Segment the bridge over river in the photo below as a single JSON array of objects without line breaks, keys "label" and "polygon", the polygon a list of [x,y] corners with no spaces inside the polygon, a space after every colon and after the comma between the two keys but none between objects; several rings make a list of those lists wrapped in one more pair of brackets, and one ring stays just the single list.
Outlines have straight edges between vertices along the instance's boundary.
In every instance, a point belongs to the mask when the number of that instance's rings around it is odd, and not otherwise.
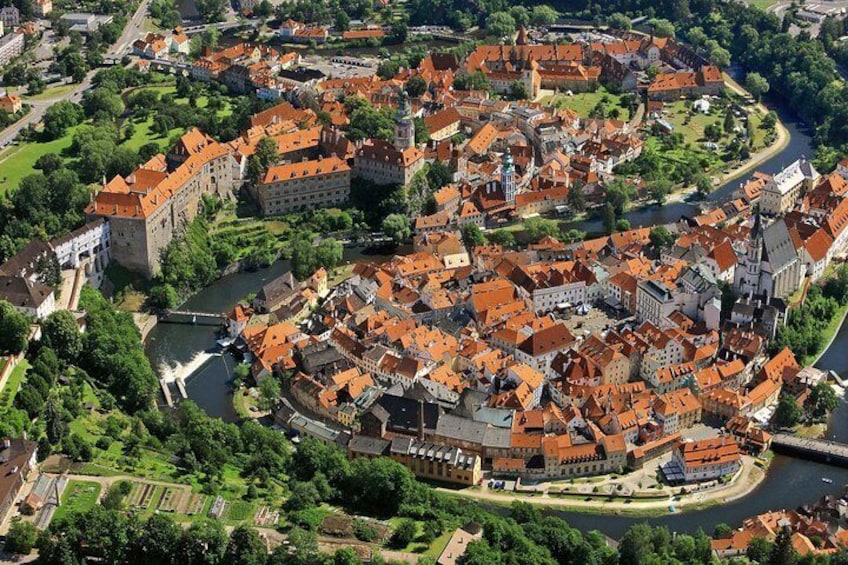
[{"label": "bridge over river", "polygon": [[226,319],[225,315],[221,313],[185,310],[169,310],[159,315],[159,323],[186,324],[212,326],[220,326],[225,323]]},{"label": "bridge over river", "polygon": [[772,443],[772,448],[775,452],[838,466],[848,467],[848,444],[835,441],[800,437],[790,434],[778,433],[773,436]]}]

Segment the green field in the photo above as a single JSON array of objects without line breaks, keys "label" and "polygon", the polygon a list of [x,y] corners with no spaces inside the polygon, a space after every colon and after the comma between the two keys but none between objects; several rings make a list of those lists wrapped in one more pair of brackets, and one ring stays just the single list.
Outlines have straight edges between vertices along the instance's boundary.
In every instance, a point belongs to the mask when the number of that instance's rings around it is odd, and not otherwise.
[{"label": "green field", "polygon": [[22,360],[14,369],[8,379],[0,397],[0,406],[8,408],[12,406],[16,395],[20,388],[23,381],[24,374],[30,366],[26,360]]},{"label": "green field", "polygon": [[607,105],[608,111],[617,108],[620,113],[619,119],[628,120],[628,109],[620,107],[621,95],[611,93],[603,87],[599,87],[595,92],[578,93],[571,96],[561,93],[542,99],[542,104],[550,104],[558,108],[569,108],[575,111],[582,117],[587,117],[600,101],[606,96],[610,101]]},{"label": "green field", "polygon": [[22,178],[35,172],[34,166],[39,157],[48,153],[60,154],[71,146],[73,135],[77,127],[69,128],[65,135],[58,139],[43,143],[37,142],[25,143],[17,146],[13,146],[0,153],[0,195],[18,186]]},{"label": "green field", "polygon": [[24,94],[23,97],[25,101],[40,101],[57,99],[68,93],[78,86],[77,84],[62,84],[47,88],[44,92],[31,96]]},{"label": "green field", "polygon": [[755,7],[765,10],[777,4],[780,0],[748,0],[748,4]]},{"label": "green field", "polygon": [[101,488],[98,483],[91,481],[70,480],[67,485],[62,497],[61,505],[56,510],[52,520],[60,519],[63,516],[73,512],[81,512],[88,511],[96,505],[99,498]]}]

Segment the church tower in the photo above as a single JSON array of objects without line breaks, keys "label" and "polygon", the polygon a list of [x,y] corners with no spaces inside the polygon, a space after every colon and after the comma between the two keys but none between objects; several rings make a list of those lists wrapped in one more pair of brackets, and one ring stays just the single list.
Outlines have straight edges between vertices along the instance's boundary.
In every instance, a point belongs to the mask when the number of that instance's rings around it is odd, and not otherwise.
[{"label": "church tower", "polygon": [[504,197],[507,202],[514,203],[516,194],[515,175],[515,170],[512,156],[509,148],[507,148],[502,161],[501,170],[501,187],[503,191]]},{"label": "church tower", "polygon": [[760,281],[763,256],[763,232],[762,217],[758,208],[755,212],[754,223],[748,239],[746,254],[737,266],[734,275],[734,286],[739,294],[743,296],[756,295],[760,293]]},{"label": "church tower", "polygon": [[407,93],[401,89],[399,96],[398,110],[396,115],[395,122],[394,144],[396,149],[402,151],[415,146],[415,128],[412,116],[411,107]]}]

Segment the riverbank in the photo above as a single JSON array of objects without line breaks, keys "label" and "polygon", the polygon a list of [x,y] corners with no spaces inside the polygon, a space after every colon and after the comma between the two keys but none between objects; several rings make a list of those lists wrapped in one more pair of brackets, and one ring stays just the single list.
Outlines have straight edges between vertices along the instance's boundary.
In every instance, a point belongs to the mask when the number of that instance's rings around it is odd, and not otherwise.
[{"label": "riverbank", "polygon": [[658,492],[656,498],[642,498],[611,495],[607,496],[584,493],[570,493],[566,494],[548,491],[537,493],[522,493],[498,491],[492,491],[485,486],[457,490],[438,488],[442,492],[491,504],[509,505],[516,501],[521,501],[567,511],[584,513],[625,515],[636,517],[653,517],[689,511],[701,510],[743,498],[758,488],[767,475],[766,470],[758,466],[753,458],[744,455],[742,468],[729,484],[712,489],[679,495],[680,489],[676,487],[677,495],[664,490],[665,496]]}]

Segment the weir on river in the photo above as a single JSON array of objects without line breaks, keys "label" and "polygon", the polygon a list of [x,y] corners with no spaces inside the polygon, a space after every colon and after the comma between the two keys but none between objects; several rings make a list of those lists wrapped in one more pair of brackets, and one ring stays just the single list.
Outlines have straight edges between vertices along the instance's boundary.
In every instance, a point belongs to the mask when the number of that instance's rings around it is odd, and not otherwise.
[{"label": "weir on river", "polygon": [[[791,508],[815,502],[824,494],[839,495],[848,480],[848,469],[836,468],[820,463],[776,455],[765,479],[752,494],[705,509],[652,518],[559,511],[551,511],[582,531],[597,530],[618,539],[632,524],[644,522],[667,526],[671,531],[694,532],[701,528],[710,533],[715,525],[722,522],[738,526],[744,518],[770,510]],[[151,331],[146,343],[146,351],[155,367],[167,367],[176,364],[185,365],[214,345],[216,328],[209,326],[173,324],[160,324]],[[250,273],[240,273],[224,277],[199,293],[180,307],[181,311],[227,312],[240,300],[290,268],[287,261],[279,261],[269,268]],[[233,409],[230,382],[235,362],[231,356],[221,356],[207,362],[185,382],[188,396],[211,415],[230,421],[238,419]],[[800,157],[813,155],[810,138],[790,115],[778,108],[778,113],[791,135],[790,142],[783,151],[756,169],[772,174]],[[695,210],[692,205],[681,203],[634,211],[627,215],[633,226],[674,222]],[[848,374],[848,325],[843,325],[827,352],[815,364],[822,370],[833,370],[842,375]],[[848,442],[848,405],[843,401],[832,416],[827,436],[837,441]],[[725,200],[747,177],[743,177],[722,186],[711,195],[712,200]],[[345,248],[345,261],[379,260],[388,256],[363,255],[362,249]],[[582,222],[577,228],[591,232],[592,227]],[[833,484],[821,482],[823,475],[832,478]]]}]

